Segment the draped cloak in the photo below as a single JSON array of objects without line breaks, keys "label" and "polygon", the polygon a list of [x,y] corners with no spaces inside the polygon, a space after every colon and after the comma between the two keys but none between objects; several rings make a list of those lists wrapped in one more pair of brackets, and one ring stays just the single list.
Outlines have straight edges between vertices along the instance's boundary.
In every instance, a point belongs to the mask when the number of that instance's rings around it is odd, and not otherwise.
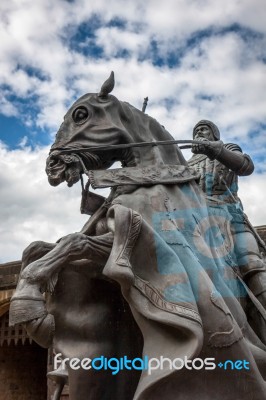
[{"label": "draped cloak", "polygon": [[[217,367],[213,370],[197,369],[172,369],[167,361],[163,363],[163,368],[154,370],[150,374],[144,369],[133,400],[155,400],[163,398],[170,400],[188,400],[192,399],[211,400],[232,400],[237,398],[245,400],[259,400],[265,398],[266,386],[262,376],[265,375],[265,348],[248,324],[243,310],[239,301],[239,297],[246,295],[244,287],[238,279],[235,271],[236,263],[228,216],[219,210],[213,221],[203,195],[194,180],[187,179],[191,182],[181,182],[177,185],[162,185],[142,186],[133,191],[127,186],[119,186],[107,214],[108,224],[114,232],[114,241],[110,256],[102,273],[119,283],[124,297],[130,305],[133,315],[141,330],[144,339],[143,356],[160,359],[161,356],[173,360],[177,358],[192,360],[196,358],[214,358]],[[246,360],[249,364],[250,371],[223,368],[225,360]],[[103,187],[102,183],[108,185],[108,175],[111,171],[94,171],[91,176],[95,187]],[[217,216],[224,227],[225,234],[217,231]],[[113,180],[116,172],[112,172]]]}]

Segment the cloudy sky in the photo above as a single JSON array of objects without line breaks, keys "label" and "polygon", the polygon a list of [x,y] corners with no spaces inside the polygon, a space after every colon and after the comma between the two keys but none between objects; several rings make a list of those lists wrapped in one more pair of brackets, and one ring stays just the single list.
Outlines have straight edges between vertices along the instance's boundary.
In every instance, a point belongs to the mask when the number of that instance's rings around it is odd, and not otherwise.
[{"label": "cloudy sky", "polygon": [[[234,142],[240,144],[244,151],[252,156],[256,169],[253,177],[240,178],[240,193],[246,211],[254,225],[266,224],[265,194],[266,184],[266,169],[265,160],[266,138],[265,132],[266,122],[266,9],[264,0],[95,0],[1,0],[0,5],[0,216],[0,262],[20,259],[22,250],[33,240],[55,241],[63,235],[80,229],[88,217],[79,214],[80,198],[80,184],[70,189],[65,184],[54,188],[49,186],[44,170],[45,162],[51,143],[66,111],[73,101],[86,92],[98,92],[103,81],[108,77],[112,69],[115,73],[117,83],[113,94],[141,109],[144,96],[148,95],[150,99],[147,112],[162,123],[176,139],[190,139],[193,127],[200,119],[210,119],[218,125],[224,142]],[[186,157],[191,156],[187,150]]]}]

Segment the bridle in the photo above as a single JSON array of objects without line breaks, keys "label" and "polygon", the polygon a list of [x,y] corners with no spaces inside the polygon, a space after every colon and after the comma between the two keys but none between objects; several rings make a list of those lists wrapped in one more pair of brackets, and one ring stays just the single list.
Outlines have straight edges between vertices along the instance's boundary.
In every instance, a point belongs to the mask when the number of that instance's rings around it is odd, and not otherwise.
[{"label": "bridle", "polygon": [[173,140],[157,141],[141,142],[131,143],[112,145],[102,145],[92,146],[80,148],[71,147],[67,148],[61,148],[59,147],[55,149],[51,149],[49,155],[58,155],[71,153],[75,155],[78,159],[83,170],[80,174],[80,179],[83,192],[84,190],[84,183],[82,174],[84,173],[89,177],[89,172],[86,167],[81,157],[82,153],[89,152],[104,151],[122,149],[127,149],[135,147],[156,146],[161,146],[177,144],[183,144],[183,146],[179,146],[179,149],[190,149],[193,145],[202,144],[202,141],[196,140],[190,140]]},{"label": "bridle", "polygon": [[184,146],[180,146],[179,149],[186,149],[190,148],[195,144],[202,144],[202,141],[194,140],[166,140],[164,141],[159,141],[141,142],[131,143],[112,145],[102,145],[92,146],[80,148],[71,147],[67,148],[62,148],[58,147],[58,148],[50,151],[50,154],[54,153],[58,154],[67,153],[76,153],[101,151],[132,148],[133,147],[156,146],[160,146],[178,144],[187,144]]}]

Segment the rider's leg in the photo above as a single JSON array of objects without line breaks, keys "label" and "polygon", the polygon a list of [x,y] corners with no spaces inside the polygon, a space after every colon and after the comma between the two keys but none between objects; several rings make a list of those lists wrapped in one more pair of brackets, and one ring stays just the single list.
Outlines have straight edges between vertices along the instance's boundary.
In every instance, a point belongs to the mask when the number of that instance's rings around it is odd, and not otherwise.
[{"label": "rider's leg", "polygon": [[[266,265],[260,253],[257,242],[252,233],[250,232],[240,232],[235,235],[235,247],[240,274],[255,296],[259,296],[266,291]],[[263,305],[266,306],[266,303]]]},{"label": "rider's leg", "polygon": [[[266,265],[260,253],[256,240],[251,232],[240,232],[235,235],[235,239],[237,259],[241,276],[251,291],[263,306],[266,310]],[[251,300],[247,298],[246,300],[245,309],[248,319],[250,325],[256,333],[259,338],[266,344],[266,322]]]}]

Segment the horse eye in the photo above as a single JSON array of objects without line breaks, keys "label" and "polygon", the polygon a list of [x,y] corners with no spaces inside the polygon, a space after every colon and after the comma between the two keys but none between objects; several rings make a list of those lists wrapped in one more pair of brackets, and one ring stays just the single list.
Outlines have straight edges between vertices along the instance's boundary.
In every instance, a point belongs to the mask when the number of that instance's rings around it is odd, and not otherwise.
[{"label": "horse eye", "polygon": [[88,110],[84,106],[80,106],[73,111],[72,115],[73,121],[77,124],[81,124],[85,122],[89,116],[89,114]]}]

